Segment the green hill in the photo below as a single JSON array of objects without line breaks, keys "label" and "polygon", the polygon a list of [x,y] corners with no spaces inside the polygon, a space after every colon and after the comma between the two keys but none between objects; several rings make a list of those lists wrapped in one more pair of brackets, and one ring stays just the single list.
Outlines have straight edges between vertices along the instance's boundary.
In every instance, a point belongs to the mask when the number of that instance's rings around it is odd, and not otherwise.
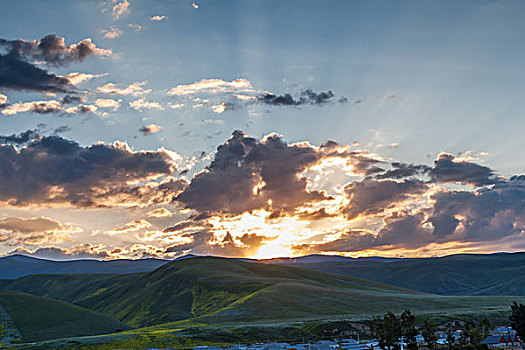
[{"label": "green hill", "polygon": [[354,318],[364,318],[391,310],[398,313],[409,307],[414,312],[442,312],[447,313],[460,312],[506,310],[516,298],[502,297],[447,297],[428,294],[351,277],[287,266],[222,258],[202,257],[176,261],[165,265],[150,273],[140,273],[124,275],[42,275],[28,276],[15,280],[2,280],[0,288],[17,290],[62,300],[99,312],[132,326],[143,326],[185,320],[210,324],[279,321],[294,321],[311,319]]},{"label": "green hill", "polygon": [[39,341],[58,338],[112,333],[118,330],[128,330],[130,327],[101,314],[64,302],[42,297],[35,296],[24,293],[8,291],[0,291],[0,304],[7,313],[22,336],[23,341]]},{"label": "green hill", "polygon": [[510,254],[499,254],[483,255],[467,254],[453,255],[439,258],[411,259],[393,261],[373,259],[349,259],[328,257],[312,259],[305,258],[291,259],[273,259],[266,262],[295,266],[356,277],[429,293],[445,295],[505,295],[512,296],[525,295],[525,253],[514,253]]}]

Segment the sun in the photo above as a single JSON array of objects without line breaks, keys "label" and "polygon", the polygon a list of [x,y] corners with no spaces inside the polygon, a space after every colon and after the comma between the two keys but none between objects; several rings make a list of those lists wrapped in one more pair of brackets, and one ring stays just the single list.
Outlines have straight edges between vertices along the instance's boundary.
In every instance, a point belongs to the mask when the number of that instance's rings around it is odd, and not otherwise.
[{"label": "sun", "polygon": [[274,241],[270,241],[261,245],[256,254],[251,258],[258,259],[268,259],[280,257],[290,257],[294,255],[293,252],[289,246],[282,245],[280,242]]}]

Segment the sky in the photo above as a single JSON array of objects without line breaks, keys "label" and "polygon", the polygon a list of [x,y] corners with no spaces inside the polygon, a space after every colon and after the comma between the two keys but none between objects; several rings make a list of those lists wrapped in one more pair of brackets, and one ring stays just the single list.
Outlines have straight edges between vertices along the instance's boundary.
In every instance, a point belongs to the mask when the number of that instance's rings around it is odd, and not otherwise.
[{"label": "sky", "polygon": [[3,4],[0,19],[0,255],[19,253],[54,259],[173,258],[187,254],[259,258],[313,254],[337,254],[354,257],[375,255],[403,257],[522,251],[525,247],[525,128],[524,3],[520,1],[282,1],[92,0],[44,2],[22,0]]}]

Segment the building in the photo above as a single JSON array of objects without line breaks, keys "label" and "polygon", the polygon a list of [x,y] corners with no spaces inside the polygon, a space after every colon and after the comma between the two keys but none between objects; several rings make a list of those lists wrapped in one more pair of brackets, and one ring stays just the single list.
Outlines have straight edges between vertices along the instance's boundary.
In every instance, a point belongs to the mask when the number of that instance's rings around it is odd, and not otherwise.
[{"label": "building", "polygon": [[501,326],[500,326],[491,331],[491,335],[501,335],[516,334],[516,331],[509,327]]},{"label": "building", "polygon": [[521,343],[519,339],[516,334],[507,334],[503,335],[490,335],[479,344],[484,344],[491,348],[506,348],[521,347]]}]

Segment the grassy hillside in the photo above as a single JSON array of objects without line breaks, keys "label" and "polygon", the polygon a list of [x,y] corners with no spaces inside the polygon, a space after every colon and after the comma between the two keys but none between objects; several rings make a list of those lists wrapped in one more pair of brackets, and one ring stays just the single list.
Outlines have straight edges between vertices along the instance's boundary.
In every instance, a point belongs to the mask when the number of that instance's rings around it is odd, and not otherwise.
[{"label": "grassy hillside", "polygon": [[16,290],[63,300],[96,311],[133,326],[143,326],[185,320],[207,324],[306,320],[310,319],[353,318],[364,318],[390,310],[401,313],[406,307],[416,312],[489,312],[508,308],[515,298],[503,297],[446,297],[423,293],[350,277],[280,265],[241,261],[233,259],[204,257],[176,261],[163,266],[153,272],[124,275],[43,275],[29,276],[12,281],[3,281],[0,288]]},{"label": "grassy hillside", "polygon": [[411,259],[395,261],[348,259],[311,259],[275,259],[266,262],[295,266],[356,277],[429,293],[448,295],[525,295],[525,253],[514,253],[512,254],[473,255],[466,254],[446,256],[441,258]]},{"label": "grassy hillside", "polygon": [[117,330],[125,330],[131,328],[130,327],[101,314],[70,304],[64,302],[18,292],[6,291],[0,291],[0,304],[9,315],[25,342],[67,337],[111,333]]}]

